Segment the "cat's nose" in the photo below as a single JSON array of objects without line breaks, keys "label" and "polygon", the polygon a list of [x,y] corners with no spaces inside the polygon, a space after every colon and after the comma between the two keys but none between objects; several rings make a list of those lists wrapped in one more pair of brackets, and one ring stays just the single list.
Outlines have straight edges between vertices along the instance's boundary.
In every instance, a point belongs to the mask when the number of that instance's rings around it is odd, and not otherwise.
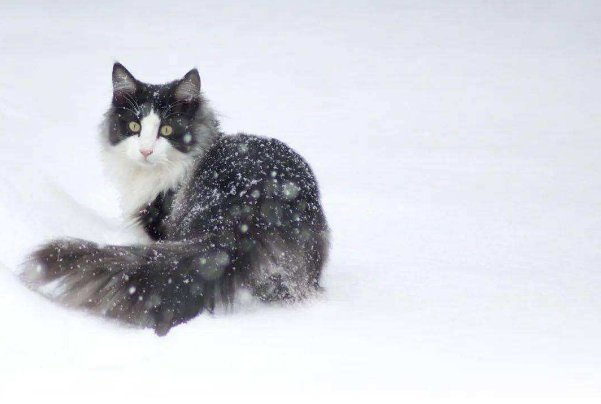
[{"label": "cat's nose", "polygon": [[153,150],[144,149],[140,149],[140,153],[144,156],[145,160],[150,155],[153,153]]}]

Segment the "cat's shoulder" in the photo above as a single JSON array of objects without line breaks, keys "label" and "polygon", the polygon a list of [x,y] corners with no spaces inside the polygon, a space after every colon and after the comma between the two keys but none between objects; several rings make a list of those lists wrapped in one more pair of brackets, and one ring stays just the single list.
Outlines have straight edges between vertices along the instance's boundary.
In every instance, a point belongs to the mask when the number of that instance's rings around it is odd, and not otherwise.
[{"label": "cat's shoulder", "polygon": [[227,178],[239,180],[259,180],[263,178],[296,180],[303,179],[312,184],[315,180],[311,169],[306,161],[288,145],[278,139],[242,133],[232,135],[223,135],[218,138],[213,146],[205,155],[198,167],[197,176],[208,178],[212,176],[223,179]]},{"label": "cat's shoulder", "polygon": [[242,157],[248,155],[248,153],[255,154],[262,154],[269,155],[294,152],[291,148],[283,142],[274,138],[244,133],[238,133],[231,135],[223,135],[219,137],[215,145],[218,151],[219,150],[226,153],[232,152],[236,155]]},{"label": "cat's shoulder", "polygon": [[233,165],[246,166],[250,165],[300,167],[308,166],[306,162],[300,155],[284,142],[274,138],[266,137],[243,133],[239,133],[234,135],[223,135],[218,138],[214,145],[205,156],[205,160],[212,165],[216,164],[229,166]]}]

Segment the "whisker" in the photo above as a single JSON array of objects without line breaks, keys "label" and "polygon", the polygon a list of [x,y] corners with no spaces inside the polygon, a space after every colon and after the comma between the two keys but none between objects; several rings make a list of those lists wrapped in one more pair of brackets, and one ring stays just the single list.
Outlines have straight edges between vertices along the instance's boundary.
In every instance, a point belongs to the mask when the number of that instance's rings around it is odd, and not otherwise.
[{"label": "whisker", "polygon": [[140,107],[137,101],[133,96],[126,94],[125,93],[126,99],[129,98],[135,105],[133,106],[135,110],[140,110]]},{"label": "whisker", "polygon": [[125,107],[116,107],[116,109],[123,109],[133,113],[135,115],[137,115],[137,112],[129,108]]}]

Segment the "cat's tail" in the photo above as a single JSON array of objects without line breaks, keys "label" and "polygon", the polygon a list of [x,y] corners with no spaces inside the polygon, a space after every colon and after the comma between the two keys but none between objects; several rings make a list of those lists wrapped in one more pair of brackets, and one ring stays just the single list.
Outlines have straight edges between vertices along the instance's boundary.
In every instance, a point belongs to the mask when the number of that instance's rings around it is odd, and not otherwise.
[{"label": "cat's tail", "polygon": [[29,286],[51,299],[72,307],[82,308],[138,326],[153,328],[158,335],[165,335],[173,326],[189,320],[205,310],[212,311],[217,299],[230,303],[234,292],[234,273],[230,255],[213,240],[208,239],[182,242],[168,242],[142,246],[104,246],[78,239],[52,241],[32,254],[24,269],[22,277]]}]

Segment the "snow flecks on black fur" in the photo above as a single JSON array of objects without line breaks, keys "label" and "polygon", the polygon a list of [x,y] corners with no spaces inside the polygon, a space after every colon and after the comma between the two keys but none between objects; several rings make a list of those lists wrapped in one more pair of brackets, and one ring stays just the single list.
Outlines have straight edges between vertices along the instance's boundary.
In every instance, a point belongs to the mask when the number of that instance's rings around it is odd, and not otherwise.
[{"label": "snow flecks on black fur", "polygon": [[175,239],[192,238],[205,234],[217,234],[221,242],[233,249],[249,284],[255,294],[266,300],[277,300],[283,297],[295,299],[306,297],[318,288],[318,283],[328,247],[328,230],[319,199],[318,186],[308,164],[290,148],[280,141],[248,135],[223,136],[205,156],[197,168],[194,177],[180,192],[174,205],[174,210],[168,221],[169,237]]}]

